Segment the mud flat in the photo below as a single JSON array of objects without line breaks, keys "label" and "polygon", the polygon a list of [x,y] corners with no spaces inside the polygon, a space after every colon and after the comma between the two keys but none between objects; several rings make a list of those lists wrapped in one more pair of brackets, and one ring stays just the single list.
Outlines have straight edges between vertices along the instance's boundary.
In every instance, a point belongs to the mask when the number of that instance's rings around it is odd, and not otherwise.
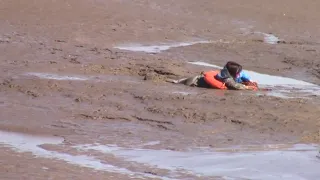
[{"label": "mud flat", "polygon": [[[320,108],[319,89],[320,79],[319,12],[320,2],[308,0],[304,4],[297,0],[270,1],[266,2],[247,0],[237,3],[226,0],[208,1],[177,0],[173,2],[169,0],[95,1],[80,0],[32,1],[8,1],[0,1],[0,140],[0,179],[124,179],[315,179],[319,168],[318,147],[320,140]],[[229,60],[238,61],[261,87],[271,88],[273,91],[224,91],[184,86],[165,82],[167,78],[175,79],[196,75],[203,71],[221,68]]]}]

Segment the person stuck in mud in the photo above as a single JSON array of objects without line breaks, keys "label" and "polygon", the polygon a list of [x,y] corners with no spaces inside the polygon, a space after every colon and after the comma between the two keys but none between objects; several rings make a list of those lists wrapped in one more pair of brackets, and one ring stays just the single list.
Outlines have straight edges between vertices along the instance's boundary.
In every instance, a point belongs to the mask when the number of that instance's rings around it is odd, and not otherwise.
[{"label": "person stuck in mud", "polygon": [[201,74],[193,77],[185,78],[184,78],[177,80],[168,79],[167,82],[169,82],[177,84],[184,84],[184,85],[200,87],[207,88],[223,89],[236,90],[257,90],[258,86],[256,82],[251,81],[248,75],[242,70],[242,66],[241,65],[237,63],[232,61],[228,61],[225,65],[222,70],[218,71],[213,71],[201,72]]}]

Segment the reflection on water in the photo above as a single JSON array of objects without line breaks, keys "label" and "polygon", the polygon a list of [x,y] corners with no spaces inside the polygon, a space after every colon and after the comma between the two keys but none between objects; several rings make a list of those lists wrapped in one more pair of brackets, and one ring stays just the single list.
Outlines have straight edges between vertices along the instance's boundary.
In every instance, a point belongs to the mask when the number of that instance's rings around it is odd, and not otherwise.
[{"label": "reflection on water", "polygon": [[[10,147],[17,152],[30,152],[37,157],[52,159],[57,159],[78,166],[90,168],[101,171],[105,171],[119,173],[128,175],[132,177],[141,177],[165,179],[183,179],[181,174],[187,174],[195,176],[216,177],[223,177],[227,179],[238,179],[240,178],[268,180],[279,179],[291,180],[302,179],[316,180],[319,176],[320,160],[316,158],[318,150],[316,145],[284,145],[241,146],[226,148],[202,148],[192,149],[188,151],[181,151],[161,150],[137,148],[125,148],[112,145],[91,144],[68,147],[75,150],[84,155],[72,155],[65,153],[44,149],[39,145],[48,144],[57,145],[62,144],[64,140],[58,137],[49,137],[35,136],[17,133],[0,131],[0,146]],[[92,156],[92,151],[102,153],[104,158],[111,155],[122,162],[133,163],[144,167],[147,166],[154,169],[161,169],[171,171],[166,175],[160,176],[147,173],[137,172],[103,162],[96,157]],[[158,145],[161,141],[153,141],[142,145],[136,145],[139,147]],[[67,146],[62,147],[67,148]]]},{"label": "reflection on water", "polygon": [[170,170],[174,172],[182,169],[197,175],[208,176],[218,176],[238,179],[242,178],[268,180],[277,180],[282,179],[289,180],[312,179],[316,180],[319,176],[320,161],[316,160],[317,148],[315,145],[299,145],[291,146],[287,145],[271,146],[254,146],[230,148],[210,149],[208,148],[195,150],[184,152],[165,150],[143,149],[124,148],[105,145],[83,145],[76,147],[81,150],[88,151],[93,150],[123,158],[127,160],[150,165],[159,168]]}]

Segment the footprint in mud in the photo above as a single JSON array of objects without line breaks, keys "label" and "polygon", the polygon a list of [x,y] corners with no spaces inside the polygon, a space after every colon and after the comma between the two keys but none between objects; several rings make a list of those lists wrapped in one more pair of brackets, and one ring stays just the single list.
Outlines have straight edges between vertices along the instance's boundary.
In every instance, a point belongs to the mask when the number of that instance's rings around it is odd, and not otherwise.
[{"label": "footprint in mud", "polygon": [[4,40],[0,39],[0,44],[6,44],[11,42],[8,40]]},{"label": "footprint in mud", "polygon": [[51,54],[55,54],[59,52],[60,52],[64,51],[60,48],[53,48],[49,51],[51,51]]},{"label": "footprint in mud", "polygon": [[78,59],[79,55],[68,55],[68,57],[66,58],[65,56],[64,59],[70,59],[69,60],[69,62],[73,64],[81,64],[80,60],[79,62]]},{"label": "footprint in mud", "polygon": [[57,39],[59,40],[55,40],[55,42],[62,43],[66,43],[66,41],[65,40],[61,40]]},{"label": "footprint in mud", "polygon": [[10,43],[11,38],[12,39],[10,35],[5,35],[2,37],[0,37],[0,44],[6,44]]},{"label": "footprint in mud", "polygon": [[102,49],[95,47],[92,48],[88,50],[91,52],[93,52],[97,55],[103,54],[106,55],[106,54],[111,55],[113,54],[113,51],[108,48],[104,48]]}]

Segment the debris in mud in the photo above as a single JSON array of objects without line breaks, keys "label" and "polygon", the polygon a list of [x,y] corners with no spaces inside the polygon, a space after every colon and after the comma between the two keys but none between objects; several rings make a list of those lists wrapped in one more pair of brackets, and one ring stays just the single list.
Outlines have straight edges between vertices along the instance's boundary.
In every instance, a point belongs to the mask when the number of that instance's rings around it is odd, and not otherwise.
[{"label": "debris in mud", "polygon": [[231,122],[237,124],[242,125],[246,124],[245,123],[239,120],[232,119]]}]

